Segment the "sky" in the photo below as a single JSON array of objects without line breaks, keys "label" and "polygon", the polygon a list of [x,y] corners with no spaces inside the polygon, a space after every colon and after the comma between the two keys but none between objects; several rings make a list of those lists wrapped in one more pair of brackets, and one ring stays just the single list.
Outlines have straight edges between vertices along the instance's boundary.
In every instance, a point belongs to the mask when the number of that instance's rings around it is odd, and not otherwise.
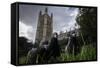
[{"label": "sky", "polygon": [[78,13],[78,8],[74,7],[69,7],[65,6],[67,7],[55,6],[50,6],[36,5],[19,5],[19,36],[23,36],[29,39],[30,41],[31,39],[34,43],[36,32],[38,20],[39,13],[41,10],[43,15],[46,7],[47,9],[48,7],[48,13],[50,17],[52,12],[53,14],[53,32],[57,32],[59,35],[60,31],[61,31],[65,32],[71,30],[69,29],[73,29],[74,25],[75,25],[76,21],[75,19]]}]

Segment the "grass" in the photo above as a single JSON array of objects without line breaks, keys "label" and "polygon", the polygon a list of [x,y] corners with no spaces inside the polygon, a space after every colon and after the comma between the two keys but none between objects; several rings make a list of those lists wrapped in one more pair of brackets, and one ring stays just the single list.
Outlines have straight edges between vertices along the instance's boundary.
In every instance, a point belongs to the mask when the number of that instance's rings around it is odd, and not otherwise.
[{"label": "grass", "polygon": [[19,64],[26,64],[26,56],[23,56],[19,58]]},{"label": "grass", "polygon": [[[80,53],[75,56],[73,54],[65,53],[61,53],[61,55],[58,59],[59,62],[67,61],[71,61],[69,62],[74,61],[80,61],[84,60],[82,61],[87,60],[96,60],[97,56],[96,58],[96,48],[94,47],[90,44],[91,45],[87,45],[83,46],[80,52]],[[20,57],[19,60],[19,64],[26,64],[26,56],[22,56],[24,57]]]},{"label": "grass", "polygon": [[61,61],[74,61],[87,60],[96,60],[96,48],[90,45],[87,45],[83,46],[80,53],[75,56],[73,54],[63,53],[62,53],[60,57]]},{"label": "grass", "polygon": [[90,45],[86,46],[83,46],[80,54],[80,60],[95,60],[96,58],[96,48]]}]

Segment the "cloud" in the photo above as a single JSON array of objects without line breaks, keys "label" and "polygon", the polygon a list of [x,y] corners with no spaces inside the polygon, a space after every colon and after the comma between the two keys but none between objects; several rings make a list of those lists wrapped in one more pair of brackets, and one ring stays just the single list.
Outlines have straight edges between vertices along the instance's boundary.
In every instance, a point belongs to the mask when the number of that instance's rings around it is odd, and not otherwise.
[{"label": "cloud", "polygon": [[[78,8],[68,7],[59,7],[57,8],[53,7],[49,9],[53,10],[52,11],[54,15],[53,22],[54,26],[53,24],[54,30],[54,31],[59,33],[61,31],[65,32],[66,30],[69,31],[72,27],[73,29],[75,22],[76,24],[76,20],[75,20],[78,13]],[[54,11],[54,9],[55,9],[55,10]]]},{"label": "cloud", "polygon": [[27,38],[28,38],[28,39],[33,41],[34,37],[34,33],[35,33],[32,27],[33,26],[29,26],[25,24],[20,21],[19,22],[19,36],[23,36]]}]

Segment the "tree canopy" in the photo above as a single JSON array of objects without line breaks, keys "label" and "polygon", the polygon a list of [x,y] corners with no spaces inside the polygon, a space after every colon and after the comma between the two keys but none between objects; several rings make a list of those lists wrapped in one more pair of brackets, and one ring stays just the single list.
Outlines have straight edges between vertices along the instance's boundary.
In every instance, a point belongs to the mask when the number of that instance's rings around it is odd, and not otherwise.
[{"label": "tree canopy", "polygon": [[83,33],[81,34],[83,35],[85,42],[89,43],[98,41],[97,40],[97,8],[90,7],[92,8],[89,7],[87,8],[79,8],[79,14],[78,14],[76,19],[77,23],[80,27],[81,32],[79,33]]}]

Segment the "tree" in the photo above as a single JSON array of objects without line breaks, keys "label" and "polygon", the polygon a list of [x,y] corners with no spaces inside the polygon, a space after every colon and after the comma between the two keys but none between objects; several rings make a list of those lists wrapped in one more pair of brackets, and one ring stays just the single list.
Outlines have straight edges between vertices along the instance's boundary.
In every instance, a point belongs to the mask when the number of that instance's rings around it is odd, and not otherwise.
[{"label": "tree", "polygon": [[80,27],[80,31],[81,29],[80,34],[81,32],[86,43],[96,43],[97,39],[97,8],[93,8],[92,6],[92,8],[88,7],[89,8],[79,8],[79,13],[76,18],[77,23]]},{"label": "tree", "polygon": [[28,42],[27,43],[28,39],[24,37],[19,37],[18,46],[18,53],[19,57],[27,55],[28,51],[33,47],[33,44]]}]

